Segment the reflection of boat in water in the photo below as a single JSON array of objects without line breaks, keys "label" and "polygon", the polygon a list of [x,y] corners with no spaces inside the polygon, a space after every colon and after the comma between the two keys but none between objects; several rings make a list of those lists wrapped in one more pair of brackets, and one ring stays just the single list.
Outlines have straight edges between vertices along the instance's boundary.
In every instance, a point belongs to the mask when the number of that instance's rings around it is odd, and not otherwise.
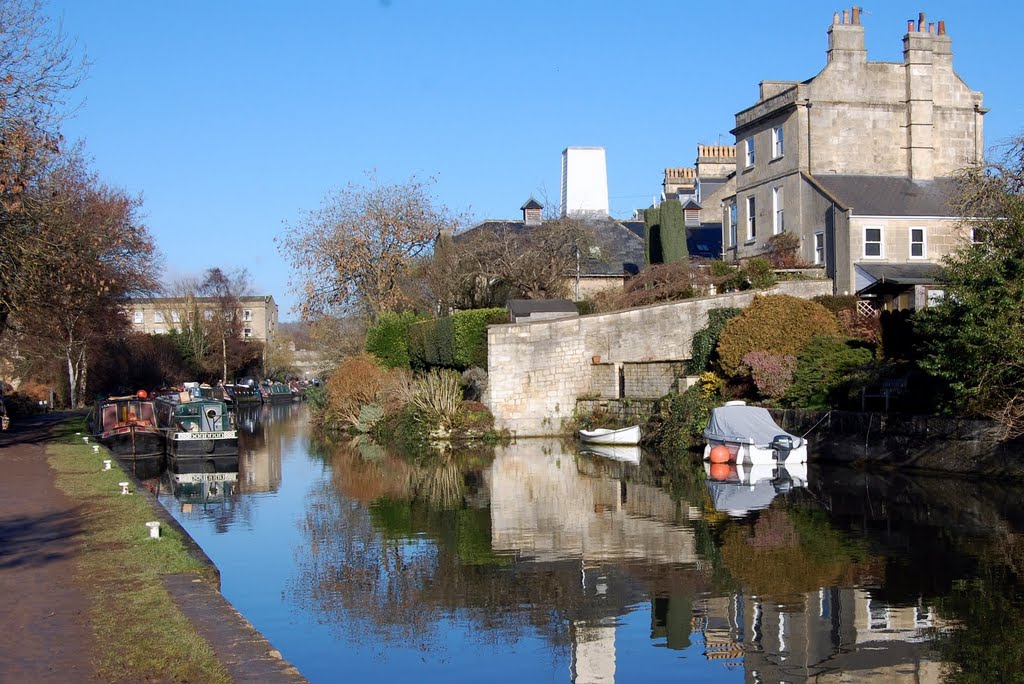
[{"label": "reflection of boat in water", "polygon": [[614,460],[638,464],[641,457],[641,448],[637,445],[613,444],[584,444],[581,453],[590,454]]},{"label": "reflection of boat in water", "polygon": [[723,406],[712,409],[708,424],[703,433],[707,443],[704,453],[704,459],[716,463],[733,462],[739,464],[805,463],[807,459],[807,443],[803,438],[786,432],[776,424],[766,408],[746,405],[744,401],[730,401]]},{"label": "reflection of boat in water", "polygon": [[715,509],[733,516],[742,517],[752,510],[767,508],[776,496],[787,493],[794,488],[807,486],[807,463],[788,463],[784,465],[761,464],[710,463],[705,462],[706,485]]},{"label": "reflection of boat in water", "polygon": [[595,444],[618,445],[639,445],[641,435],[639,425],[632,426],[620,429],[614,429],[600,428],[592,430],[581,430],[578,432],[583,443],[590,445]]},{"label": "reflection of boat in water", "polygon": [[239,472],[239,462],[237,452],[233,458],[226,457],[215,459],[209,458],[181,457],[168,459],[167,476],[171,490],[175,498],[183,503],[205,503],[222,502],[228,499],[237,487]]}]

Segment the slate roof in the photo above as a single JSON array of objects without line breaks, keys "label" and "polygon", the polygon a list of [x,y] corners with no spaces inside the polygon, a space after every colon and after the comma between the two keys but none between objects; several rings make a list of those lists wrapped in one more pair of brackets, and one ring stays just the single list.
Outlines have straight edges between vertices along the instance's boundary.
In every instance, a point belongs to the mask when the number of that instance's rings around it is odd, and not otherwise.
[{"label": "slate roof", "polygon": [[[629,221],[623,222],[607,217],[590,217],[582,219],[595,230],[597,244],[601,247],[599,256],[582,255],[580,266],[580,275],[591,277],[603,276],[608,277],[621,277],[624,273],[637,274],[644,264],[645,259],[644,222]],[[522,221],[487,220],[455,236],[454,240],[458,241],[477,231],[512,231],[528,239],[529,233],[539,227],[532,225],[528,226]]]},{"label": "slate roof", "polygon": [[886,176],[830,175],[817,175],[810,178],[824,189],[856,216],[932,216],[951,217],[956,215],[949,202],[958,192],[955,179],[947,177],[936,178],[932,180],[914,180],[904,177]]}]

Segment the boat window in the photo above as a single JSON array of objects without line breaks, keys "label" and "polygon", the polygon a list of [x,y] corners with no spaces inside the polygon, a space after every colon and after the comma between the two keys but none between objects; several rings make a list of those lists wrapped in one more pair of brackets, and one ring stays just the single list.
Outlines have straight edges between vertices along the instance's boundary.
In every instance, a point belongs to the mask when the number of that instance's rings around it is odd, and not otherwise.
[{"label": "boat window", "polygon": [[111,405],[102,407],[102,413],[101,424],[103,428],[108,428],[117,422],[116,406]]},{"label": "boat window", "polygon": [[155,421],[153,405],[149,403],[145,403],[140,405],[140,412],[139,417],[144,420]]}]

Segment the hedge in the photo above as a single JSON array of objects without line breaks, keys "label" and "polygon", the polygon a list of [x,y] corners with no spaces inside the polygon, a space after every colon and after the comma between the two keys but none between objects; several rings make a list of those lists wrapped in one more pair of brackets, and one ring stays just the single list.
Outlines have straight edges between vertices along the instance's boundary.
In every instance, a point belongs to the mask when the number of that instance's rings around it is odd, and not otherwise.
[{"label": "hedge", "polygon": [[486,328],[488,324],[509,322],[507,310],[503,308],[492,308],[456,312],[450,316],[415,323],[408,328],[407,343],[411,366],[418,369],[441,367],[463,370],[474,366],[483,368],[487,367],[487,341]]},{"label": "hedge", "polygon": [[376,324],[370,327],[367,331],[365,348],[368,353],[373,354],[385,367],[410,367],[410,358],[408,344],[408,330],[411,325],[422,319],[420,315],[410,312],[402,313],[382,313]]},{"label": "hedge", "polygon": [[741,313],[742,309],[735,307],[723,307],[709,310],[708,315],[708,324],[694,335],[691,344],[691,359],[689,363],[689,374],[694,375],[710,370],[712,363],[715,359],[715,351],[722,330],[730,319]]}]

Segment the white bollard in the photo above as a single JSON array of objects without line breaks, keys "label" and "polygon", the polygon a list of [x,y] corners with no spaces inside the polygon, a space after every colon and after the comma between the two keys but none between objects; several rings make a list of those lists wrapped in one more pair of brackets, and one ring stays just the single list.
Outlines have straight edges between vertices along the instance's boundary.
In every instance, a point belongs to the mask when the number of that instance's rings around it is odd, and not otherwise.
[{"label": "white bollard", "polygon": [[160,539],[160,522],[156,521],[152,521],[144,524],[149,528],[150,538],[156,539]]},{"label": "white bollard", "polygon": [[103,462],[104,466],[103,470],[110,470],[112,461],[109,459],[105,459]]},{"label": "white bollard", "polygon": [[97,445],[95,445],[91,448],[93,449],[93,453],[98,453],[99,451],[99,446]]},{"label": "white bollard", "polygon": [[130,494],[129,487],[130,482],[120,482],[119,485],[121,488],[121,495]]},{"label": "white bollard", "polygon": [[84,436],[83,438],[83,442],[87,444],[88,444],[89,440],[89,438],[88,436]]}]

